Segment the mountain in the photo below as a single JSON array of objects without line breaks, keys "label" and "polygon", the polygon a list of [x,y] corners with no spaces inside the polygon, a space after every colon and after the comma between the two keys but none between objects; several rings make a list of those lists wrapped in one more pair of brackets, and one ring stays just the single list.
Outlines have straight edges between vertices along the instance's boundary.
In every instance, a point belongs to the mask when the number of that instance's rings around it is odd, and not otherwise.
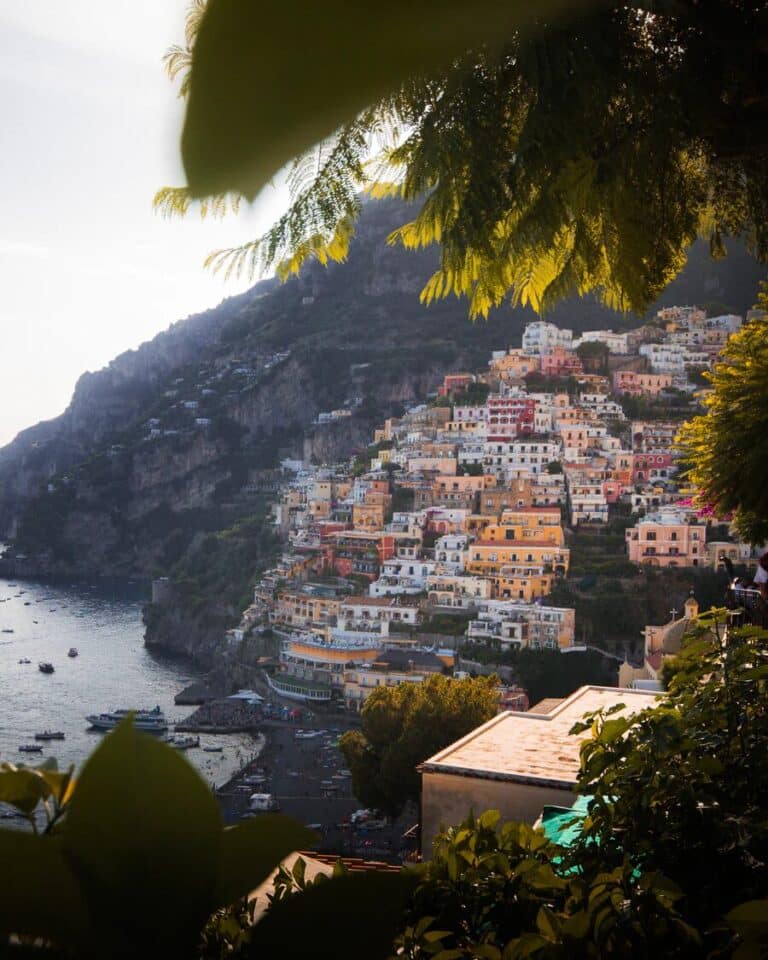
[{"label": "mountain", "polygon": [[[417,296],[438,261],[435,250],[409,252],[385,244],[389,231],[409,218],[409,207],[398,201],[366,202],[347,263],[324,268],[313,263],[284,285],[270,279],[210,310],[178,322],[149,342],[116,358],[105,369],[81,376],[69,407],[61,416],[26,430],[0,452],[0,532],[33,572],[150,576],[166,572],[204,535],[221,530],[263,508],[270,473],[283,455],[308,456],[320,462],[348,455],[367,444],[374,423],[434,389],[446,371],[483,367],[491,350],[519,344],[523,326],[535,317],[529,309],[498,308],[485,322],[469,322],[466,301],[451,299],[423,308]],[[747,310],[765,273],[737,243],[727,260],[711,261],[703,245],[695,245],[685,270],[654,307],[675,303],[712,302],[720,309]],[[588,299],[562,302],[547,318],[576,330],[608,326],[619,330],[637,325],[642,318],[621,316]],[[329,425],[316,425],[317,414],[347,405],[353,415]]]}]

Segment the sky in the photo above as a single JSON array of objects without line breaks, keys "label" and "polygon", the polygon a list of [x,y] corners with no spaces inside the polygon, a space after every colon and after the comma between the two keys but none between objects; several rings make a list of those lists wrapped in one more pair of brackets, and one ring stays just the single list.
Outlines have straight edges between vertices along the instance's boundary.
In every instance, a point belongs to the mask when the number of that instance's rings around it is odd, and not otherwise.
[{"label": "sky", "polygon": [[170,223],[152,210],[152,198],[159,186],[184,184],[178,145],[184,106],[164,71],[161,57],[169,45],[183,40],[185,0],[28,0],[23,4],[3,4],[0,12],[0,181],[4,190],[0,210],[0,447],[20,430],[64,411],[79,376],[145,341],[176,320],[205,309],[251,285],[246,277],[226,283],[203,268],[203,259],[211,250],[235,245],[260,234],[279,214],[286,204],[285,189],[269,188],[237,217],[202,221],[196,213]]}]

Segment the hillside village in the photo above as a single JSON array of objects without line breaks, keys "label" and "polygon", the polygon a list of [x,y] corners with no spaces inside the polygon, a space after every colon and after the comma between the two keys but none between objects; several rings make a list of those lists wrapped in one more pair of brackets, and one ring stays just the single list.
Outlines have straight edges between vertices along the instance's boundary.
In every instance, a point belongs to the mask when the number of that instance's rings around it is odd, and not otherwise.
[{"label": "hillside village", "polygon": [[[526,326],[520,348],[494,351],[485,371],[447,373],[437,394],[376,429],[371,447],[348,463],[317,466],[301,461],[285,460],[272,520],[285,546],[279,562],[259,579],[252,602],[228,637],[231,653],[250,635],[271,633],[280,646],[277,669],[267,674],[269,685],[280,696],[359,711],[375,687],[421,681],[432,672],[466,671],[461,649],[486,649],[492,655],[529,648],[579,652],[576,610],[554,604],[549,597],[569,572],[573,534],[604,528],[618,517],[626,543],[620,563],[638,568],[716,568],[723,557],[740,564],[754,553],[722,520],[703,516],[678,483],[674,438],[681,422],[697,411],[706,371],[743,320],[735,315],[708,317],[703,310],[688,306],[662,309],[653,321],[627,334],[595,329],[575,338],[571,331],[540,320]],[[697,613],[693,596],[666,626],[647,626],[641,662],[621,664],[618,683],[658,690],[663,659],[679,642],[683,622]],[[502,693],[505,708],[527,709],[526,693],[513,684]]]}]

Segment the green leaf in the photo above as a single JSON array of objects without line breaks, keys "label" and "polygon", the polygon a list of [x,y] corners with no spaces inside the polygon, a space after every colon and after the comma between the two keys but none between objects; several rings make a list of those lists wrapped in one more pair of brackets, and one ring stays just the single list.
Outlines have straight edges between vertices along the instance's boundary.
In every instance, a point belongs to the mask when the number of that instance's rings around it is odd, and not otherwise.
[{"label": "green leaf", "polygon": [[134,956],[150,942],[155,950],[167,956],[180,956],[194,947],[201,927],[212,911],[219,856],[222,823],[216,802],[205,782],[175,750],[139,732],[126,720],[103,741],[84,766],[61,833],[64,853],[83,890],[96,924],[95,936],[108,936],[113,955]]},{"label": "green leaf", "polygon": [[37,806],[40,801],[50,796],[51,789],[47,782],[36,770],[29,768],[17,768],[12,767],[0,771],[0,801],[11,805],[25,814],[30,814]]},{"label": "green leaf", "polygon": [[363,956],[368,960],[383,960],[391,954],[393,940],[403,923],[403,914],[407,900],[416,884],[416,877],[405,873],[373,873],[330,880],[276,904],[254,928],[251,943],[253,956],[279,957],[283,960],[328,957],[337,960],[359,960]]},{"label": "green leaf", "polygon": [[[223,831],[221,838],[221,848],[217,882],[214,897],[216,907],[225,906],[250,892],[265,880],[283,859],[291,853],[310,844],[316,839],[316,835],[285,816],[271,815],[258,818]],[[297,861],[293,868],[294,877],[300,870]]]},{"label": "green leaf", "polygon": [[63,856],[60,839],[49,836],[38,836],[14,830],[1,830],[0,838],[0,938],[14,933],[49,938],[59,944],[75,948],[81,945],[88,929],[87,910],[76,882]]},{"label": "green leaf", "polygon": [[416,4],[395,0],[386,5],[350,5],[342,0],[328,0],[324,3],[292,2],[258,4],[250,0],[209,0],[194,46],[187,112],[182,140],[183,162],[193,198],[234,190],[252,198],[284,164],[329,136],[373,102],[397,89],[408,77],[447,66],[456,55],[479,44],[499,45],[516,30],[530,26],[535,17],[549,17],[570,6],[563,0],[541,0],[534,5],[515,2],[428,0]]}]

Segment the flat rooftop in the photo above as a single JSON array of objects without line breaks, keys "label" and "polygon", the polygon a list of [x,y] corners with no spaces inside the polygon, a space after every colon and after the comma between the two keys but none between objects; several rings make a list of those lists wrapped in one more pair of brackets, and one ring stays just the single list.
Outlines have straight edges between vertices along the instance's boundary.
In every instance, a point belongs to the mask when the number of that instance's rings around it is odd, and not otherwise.
[{"label": "flat rooftop", "polygon": [[654,705],[659,694],[651,692],[610,687],[584,686],[548,710],[551,701],[543,704],[545,712],[537,712],[536,707],[525,713],[508,711],[500,714],[424,762],[419,768],[422,773],[439,773],[487,779],[502,780],[563,788],[572,788],[578,775],[580,746],[585,737],[568,735],[571,727],[587,713],[621,704],[626,708],[616,715],[628,715]]}]

